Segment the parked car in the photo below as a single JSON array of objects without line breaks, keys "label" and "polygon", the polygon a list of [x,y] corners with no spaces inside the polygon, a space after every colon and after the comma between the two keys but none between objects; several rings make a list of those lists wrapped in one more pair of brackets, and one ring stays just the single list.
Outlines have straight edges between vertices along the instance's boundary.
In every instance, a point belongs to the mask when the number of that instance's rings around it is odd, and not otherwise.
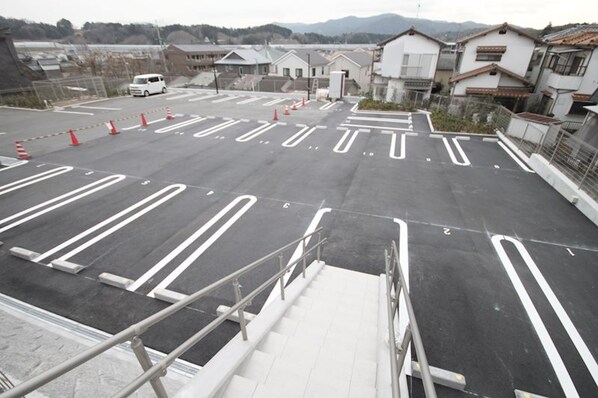
[{"label": "parked car", "polygon": [[162,93],[166,93],[167,89],[163,76],[160,74],[146,74],[135,76],[133,82],[129,86],[129,90],[132,96],[142,96],[146,97],[151,94]]}]

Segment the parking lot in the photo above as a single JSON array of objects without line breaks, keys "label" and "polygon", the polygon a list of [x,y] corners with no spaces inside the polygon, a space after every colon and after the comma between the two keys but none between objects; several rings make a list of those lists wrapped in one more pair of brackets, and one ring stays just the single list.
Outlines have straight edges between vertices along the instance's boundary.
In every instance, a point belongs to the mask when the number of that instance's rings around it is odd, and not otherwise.
[{"label": "parking lot", "polygon": [[[0,292],[112,334],[168,305],[154,298],[156,287],[188,295],[320,226],[329,240],[322,254],[327,264],[377,275],[384,271],[384,248],[406,233],[411,294],[430,365],[465,374],[467,381],[466,393],[442,390],[442,396],[507,397],[516,389],[546,396],[598,396],[598,336],[598,305],[595,299],[598,276],[598,228],[492,138],[433,132],[424,113],[383,113],[358,111],[353,103],[302,102],[302,95],[278,97],[261,93],[221,93],[182,90],[143,98],[119,98],[42,112],[0,109],[0,155],[15,157],[14,142],[20,140],[33,158],[22,164],[0,169]],[[225,289],[177,315],[173,321],[151,330],[145,342],[151,348],[168,351],[215,318],[217,305],[234,303],[233,289]],[[202,345],[187,354],[186,359],[202,365],[238,331],[238,324],[225,324]],[[126,291],[99,283],[97,278],[104,271],[136,281]],[[263,272],[241,281],[245,293],[260,285],[279,266],[273,262]],[[60,272],[47,265],[57,258],[85,266],[77,275]],[[15,245],[41,254],[32,263],[9,255]],[[258,313],[269,295],[263,293],[247,310]],[[82,145],[71,147],[68,129],[73,129]],[[110,135],[106,123],[112,120],[120,134]],[[141,112],[148,123],[142,126]]]}]

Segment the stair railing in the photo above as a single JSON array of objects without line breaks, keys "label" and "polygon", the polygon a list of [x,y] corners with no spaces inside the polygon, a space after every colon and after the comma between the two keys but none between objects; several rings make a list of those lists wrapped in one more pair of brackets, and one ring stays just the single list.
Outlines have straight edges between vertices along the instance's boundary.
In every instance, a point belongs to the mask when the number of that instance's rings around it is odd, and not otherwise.
[{"label": "stair railing", "polygon": [[[162,398],[167,398],[167,394],[160,379],[165,375],[169,366],[178,358],[194,346],[237,311],[243,339],[247,340],[246,322],[244,316],[244,309],[259,294],[274,283],[279,282],[281,291],[281,299],[284,300],[284,275],[300,262],[302,263],[302,277],[305,278],[306,258],[316,250],[316,260],[320,262],[321,247],[327,242],[327,238],[321,238],[322,227],[313,232],[295,240],[217,281],[193,294],[135,324],[68,360],[38,375],[31,378],[1,394],[0,398],[16,398],[21,397],[39,388],[75,368],[87,362],[108,350],[122,343],[130,341],[133,350],[142,367],[144,372],[121,390],[115,397],[127,397],[149,381],[157,397]],[[153,364],[139,336],[156,324],[214,291],[228,284],[233,286],[236,302],[233,306],[192,336],[157,363]],[[243,298],[239,288],[239,278],[245,275],[268,261],[278,257],[279,263],[279,271]],[[285,251],[300,243],[303,250],[301,256],[283,267]],[[313,235],[317,235],[318,241],[308,249],[307,244]]]},{"label": "stair railing", "polygon": [[[420,368],[423,385],[426,398],[435,398],[437,397],[432,377],[423,345],[412,305],[399,258],[396,242],[392,241],[390,253],[385,249],[387,301],[390,355],[392,398],[400,398],[399,383],[399,376],[406,359],[411,360],[410,358],[406,358],[409,344],[413,342]],[[402,292],[409,322],[406,328],[403,338],[400,342],[396,341],[394,322],[399,319],[399,303]]]}]

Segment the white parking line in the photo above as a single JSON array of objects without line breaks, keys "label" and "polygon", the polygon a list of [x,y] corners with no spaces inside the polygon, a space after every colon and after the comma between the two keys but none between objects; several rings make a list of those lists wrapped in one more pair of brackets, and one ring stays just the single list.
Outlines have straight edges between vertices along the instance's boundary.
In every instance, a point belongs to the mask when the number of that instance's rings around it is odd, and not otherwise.
[{"label": "white parking line", "polygon": [[[579,395],[565,365],[538,312],[502,245],[503,240],[513,243],[523,258],[527,266],[531,270],[530,265],[533,261],[521,243],[514,239],[501,235],[495,235],[490,239],[511,282],[525,309],[528,316],[549,359],[561,386],[566,396],[574,398],[579,397]],[[537,268],[534,263],[533,268]]]},{"label": "white parking line", "polygon": [[236,124],[241,122],[241,120],[233,121],[235,120],[229,120],[217,125],[193,134],[193,136],[197,138],[204,137],[219,131]]},{"label": "white parking line", "polygon": [[188,100],[188,102],[193,102],[200,101],[208,99],[213,98],[220,96],[219,94],[212,94],[214,95],[210,95],[193,98]]},{"label": "white parking line", "polygon": [[525,164],[504,144],[500,141],[498,141],[499,146],[520,166],[523,170],[529,173],[536,173]]},{"label": "white parking line", "polygon": [[57,110],[52,111],[55,113],[76,114],[81,115],[93,116],[94,114],[95,113],[81,112],[73,111]]},{"label": "white parking line", "polygon": [[165,196],[110,228],[60,257],[59,260],[66,260],[122,228],[177,195],[186,189],[186,185],[180,184],[174,184],[166,187],[103,221],[57,246],[51,249],[37,257],[32,261],[39,263],[46,258],[82,239],[96,231],[108,225],[114,221],[135,210],[145,205],[155,199],[174,189],[174,191]]},{"label": "white parking line", "polygon": [[[127,131],[143,127],[140,123],[139,125],[136,125],[120,129],[123,131]],[[147,124],[147,125],[151,125],[166,120],[166,118],[161,118],[152,121],[148,121]]]},{"label": "white parking line", "polygon": [[343,149],[340,149],[344,142],[349,136],[351,134],[351,130],[347,130],[344,134],[333,149],[334,152],[339,153],[347,153],[360,131],[358,130],[354,131],[351,137]]},{"label": "white parking line", "polygon": [[381,126],[365,125],[361,125],[346,123],[340,124],[341,127],[348,127],[363,128],[376,129],[380,129],[396,131],[413,131],[412,128],[403,128],[393,127]]},{"label": "white parking line", "polygon": [[27,160],[21,160],[2,168],[0,168],[0,172],[5,171],[9,169],[23,165],[29,163],[29,161]]},{"label": "white parking line", "polygon": [[236,141],[241,142],[246,142],[257,137],[262,134],[271,129],[277,126],[277,124],[272,124],[268,122],[264,122],[266,123],[244,134],[236,139]]},{"label": "white parking line", "polygon": [[73,109],[89,109],[100,110],[115,111],[119,111],[123,109],[121,108],[117,108],[103,107],[85,106],[80,106],[74,105],[70,107]]},{"label": "white parking line", "polygon": [[50,170],[28,177],[24,178],[2,186],[0,186],[0,196],[5,194],[19,189],[42,181],[72,171],[74,167],[67,166],[65,167],[61,167]]},{"label": "white parking line", "polygon": [[196,95],[195,93],[186,93],[184,94],[172,97],[166,98],[166,100],[175,100],[185,98]]},{"label": "white parking line", "polygon": [[469,160],[460,145],[456,138],[452,138],[453,143],[462,158],[462,162],[457,160],[453,151],[447,138],[443,137],[442,139],[451,160],[455,164],[461,166],[467,166],[471,165]]},{"label": "white parking line", "polygon": [[400,159],[405,159],[406,145],[406,136],[405,134],[401,134],[401,144],[400,153],[397,157],[396,152],[396,147],[397,135],[396,133],[392,133],[391,140],[389,157],[393,159],[402,160]]},{"label": "white parking line", "polygon": [[212,103],[219,103],[228,101],[240,98],[242,98],[242,96],[227,96],[229,97],[224,97],[224,98],[212,101]]},{"label": "white parking line", "polygon": [[279,99],[275,99],[271,101],[267,102],[261,105],[265,106],[268,106],[277,104],[287,100],[287,98],[281,98]]},{"label": "white parking line", "polygon": [[[55,198],[42,203],[20,212],[4,219],[0,220],[0,225],[51,204],[66,199],[66,200],[55,205],[40,211],[4,227],[0,228],[0,233],[7,231],[30,220],[82,198],[112,185],[125,179],[125,175],[113,175],[94,182],[85,186],[72,191]],[[69,198],[71,196],[79,193],[84,192],[76,196]],[[90,190],[87,190],[95,186],[98,186]]]},{"label": "white parking line", "polygon": [[370,121],[383,122],[394,123],[411,124],[411,120],[410,119],[404,120],[400,119],[386,118],[364,117],[358,116],[349,116],[346,118],[350,120],[365,121]]},{"label": "white parking line", "polygon": [[236,103],[240,105],[250,103],[264,98],[262,97],[250,97],[250,98]]},{"label": "white parking line", "polygon": [[245,200],[248,202],[239,210],[211,236],[173,271],[152,290],[147,296],[154,297],[154,292],[158,289],[162,289],[166,288],[179,276],[237,221],[257,202],[257,197],[249,195],[243,195],[235,199],[179,246],[151,269],[126,290],[134,291],[133,287],[137,288],[141,285],[167,264],[183,250],[219,221],[236,206],[240,202]]},{"label": "white parking line", "polygon": [[160,134],[168,132],[182,128],[202,121],[208,119],[205,117],[195,117],[195,118],[181,122],[177,124],[160,129],[156,130],[155,133]]},{"label": "white parking line", "polygon": [[[314,217],[309,225],[306,230],[303,236],[309,235],[314,232],[317,228],[320,221],[324,215],[332,210],[331,208],[322,208],[317,211]],[[304,242],[299,242],[295,250],[287,263],[287,266],[292,263],[296,261],[303,255],[303,244],[307,247],[312,237],[307,237]],[[280,295],[280,290],[279,285],[280,284],[276,283],[262,308],[266,308],[270,303]],[[285,286],[292,275],[296,265],[291,267],[288,272],[284,275],[283,280]]]},{"label": "white parking line", "polygon": [[297,145],[306,138],[314,131],[316,130],[316,127],[312,127],[310,130],[308,126],[307,126],[303,128],[298,132],[282,143],[283,148],[284,147],[294,147]]},{"label": "white parking line", "polygon": [[338,103],[335,102],[330,102],[324,105],[319,108],[321,110],[327,110],[333,107]]}]

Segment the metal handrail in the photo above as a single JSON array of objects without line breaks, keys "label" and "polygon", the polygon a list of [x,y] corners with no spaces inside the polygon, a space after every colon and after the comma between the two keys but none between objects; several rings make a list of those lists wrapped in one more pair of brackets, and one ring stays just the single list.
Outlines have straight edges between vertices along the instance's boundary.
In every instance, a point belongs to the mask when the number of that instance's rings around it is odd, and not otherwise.
[{"label": "metal handrail", "polygon": [[[393,398],[400,398],[399,385],[399,375],[406,357],[407,347],[412,340],[419,364],[425,394],[426,398],[436,398],[437,396],[418,326],[401,266],[395,241],[393,240],[391,246],[390,256],[385,249],[387,297],[388,320],[389,326],[389,342],[391,357],[391,380],[392,394]],[[402,290],[405,305],[407,310],[409,322],[402,340],[400,349],[397,349],[395,335],[394,323],[395,317],[399,318],[399,301]],[[395,290],[394,298],[392,294],[393,280],[395,275],[395,270],[398,270],[398,281],[394,284]]]},{"label": "metal handrail", "polygon": [[[248,303],[270,285],[280,279],[281,291],[284,291],[284,276],[290,269],[302,260],[303,266],[303,275],[305,279],[306,257],[317,249],[317,260],[320,260],[320,247],[327,242],[327,238],[321,239],[322,227],[313,232],[295,240],[257,260],[183,299],[116,334],[108,339],[86,350],[72,358],[38,375],[27,380],[8,391],[0,394],[0,398],[14,398],[21,397],[33,391],[117,345],[131,340],[133,348],[143,368],[144,372],[120,391],[116,396],[125,397],[134,392],[148,381],[156,381],[160,384],[159,378],[165,375],[168,367],[179,357],[191,348],[238,310],[240,319],[244,319],[243,310]],[[282,264],[283,253],[292,246],[303,241],[303,254],[285,267],[281,267],[277,273],[230,308],[175,349],[163,359],[155,364],[144,364],[139,354],[147,354],[139,336],[154,325],[203,297],[229,283],[238,283],[239,278],[277,256]],[[307,250],[305,241],[318,233],[318,242]],[[165,391],[152,384],[158,397],[165,397]],[[247,339],[244,321],[241,324],[244,340]]]}]

